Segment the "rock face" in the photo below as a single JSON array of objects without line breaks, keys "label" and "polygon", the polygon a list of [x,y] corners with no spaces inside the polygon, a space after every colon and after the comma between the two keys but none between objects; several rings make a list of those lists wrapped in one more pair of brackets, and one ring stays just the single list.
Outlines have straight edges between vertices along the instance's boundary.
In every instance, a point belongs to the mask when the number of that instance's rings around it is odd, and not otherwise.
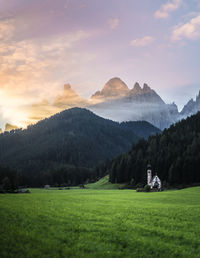
[{"label": "rock face", "polygon": [[185,118],[188,116],[192,115],[198,112],[199,110],[200,112],[200,90],[199,93],[197,96],[195,101],[192,99],[184,106],[180,114],[181,114],[182,117]]},{"label": "rock face", "polygon": [[107,82],[101,91],[98,91],[91,97],[94,101],[94,99],[103,101],[105,100],[116,99],[124,96],[128,94],[129,90],[128,86],[119,78],[115,77],[117,78],[113,78]]},{"label": "rock face", "polygon": [[55,100],[53,105],[59,107],[66,108],[70,108],[76,106],[78,105],[76,104],[80,104],[81,100],[80,96],[72,89],[70,84],[65,84],[64,87],[64,91],[62,95],[58,95]]},{"label": "rock face", "polygon": [[101,100],[98,104],[91,105],[88,107],[91,111],[95,112],[97,115],[120,122],[125,121],[135,121],[142,120],[147,121],[159,128],[162,129],[169,127],[173,123],[177,121],[179,115],[177,106],[174,104],[166,104],[157,93],[153,90],[146,84],[143,85],[143,89],[139,84],[140,83],[136,83],[132,89],[128,89],[127,85],[118,78],[114,78],[107,82],[102,91],[96,93],[90,98],[92,99],[97,98]]}]

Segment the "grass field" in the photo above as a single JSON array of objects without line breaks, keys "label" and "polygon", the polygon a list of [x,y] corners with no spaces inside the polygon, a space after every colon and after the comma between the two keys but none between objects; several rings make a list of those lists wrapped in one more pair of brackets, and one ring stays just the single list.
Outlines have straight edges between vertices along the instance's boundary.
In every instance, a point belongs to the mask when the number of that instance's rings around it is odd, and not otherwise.
[{"label": "grass field", "polygon": [[85,187],[89,189],[117,189],[121,188],[125,186],[124,184],[113,184],[109,182],[109,175],[108,175],[95,182],[96,183],[87,184]]},{"label": "grass field", "polygon": [[6,194],[0,195],[0,257],[86,257],[182,257],[200,257],[200,187],[193,188],[176,191],[168,191],[156,193],[137,193],[132,190],[93,190],[89,189],[77,190],[48,190],[32,189],[30,194]]}]

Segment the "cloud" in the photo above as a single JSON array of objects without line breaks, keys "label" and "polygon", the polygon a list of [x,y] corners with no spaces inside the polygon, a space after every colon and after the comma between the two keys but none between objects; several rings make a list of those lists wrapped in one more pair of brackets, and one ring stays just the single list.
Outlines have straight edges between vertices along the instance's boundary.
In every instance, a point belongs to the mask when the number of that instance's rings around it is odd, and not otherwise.
[{"label": "cloud", "polygon": [[59,34],[45,38],[20,39],[16,39],[16,35],[18,32],[11,21],[0,22],[0,39],[3,38],[0,42],[0,113],[1,119],[0,123],[2,127],[3,121],[4,121],[23,126],[30,116],[30,114],[34,115],[29,108],[33,103],[37,103],[41,100],[47,98],[48,100],[52,100],[60,87],[64,84],[64,80],[69,80],[74,76],[78,77],[83,63],[86,64],[92,60],[93,56],[85,52],[82,52],[76,48],[78,43],[90,37],[90,33],[82,30],[69,33]]},{"label": "cloud", "polygon": [[175,27],[174,28],[172,34],[172,41],[177,41],[181,40],[185,38],[191,40],[199,39],[200,37],[200,15],[196,16],[198,17],[193,18],[188,22],[184,24],[179,25]]},{"label": "cloud", "polygon": [[1,21],[0,24],[0,40],[3,41],[10,39],[13,35],[14,31],[13,21],[12,20],[9,20],[5,21]]},{"label": "cloud", "polygon": [[158,10],[155,12],[154,17],[158,19],[165,19],[169,17],[170,13],[176,10],[181,6],[182,2],[182,0],[172,0],[172,1],[165,3],[167,4],[162,5],[162,7]]},{"label": "cloud", "polygon": [[146,36],[142,38],[138,38],[136,39],[131,41],[130,44],[131,46],[138,47],[144,47],[148,45],[152,44],[155,39],[153,37],[149,36]]},{"label": "cloud", "polygon": [[108,20],[108,24],[110,28],[110,29],[114,30],[115,29],[119,26],[120,22],[121,21],[117,18],[112,18]]}]

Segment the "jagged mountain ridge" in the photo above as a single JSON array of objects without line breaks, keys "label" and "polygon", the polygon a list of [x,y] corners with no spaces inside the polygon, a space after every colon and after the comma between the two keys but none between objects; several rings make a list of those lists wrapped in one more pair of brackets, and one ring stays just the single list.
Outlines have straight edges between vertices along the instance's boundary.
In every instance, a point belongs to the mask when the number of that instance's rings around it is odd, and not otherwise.
[{"label": "jagged mountain ridge", "polygon": [[129,93],[129,89],[128,87],[121,79],[116,77],[117,78],[113,78],[107,82],[101,91],[97,91],[94,95],[91,96],[91,99],[96,100],[104,101],[106,100],[119,98],[125,96]]},{"label": "jagged mountain ridge", "polygon": [[190,99],[186,105],[185,105],[180,113],[185,119],[186,117],[194,114],[198,112],[199,110],[200,112],[200,90],[199,93],[196,97],[196,100],[191,99],[191,101]]},{"label": "jagged mountain ridge", "polygon": [[143,120],[148,122],[161,129],[167,128],[172,124],[195,113],[200,110],[200,97],[197,98],[196,101],[190,100],[180,114],[176,105],[177,104],[166,104],[158,94],[145,83],[142,88],[137,81],[131,90],[120,78],[116,77],[108,81],[102,89],[94,94],[88,99],[80,97],[72,88],[70,84],[65,84],[63,92],[56,96],[54,102],[52,103],[45,101],[31,106],[29,120],[33,123],[69,108],[78,107],[86,108],[100,116],[109,119],[120,122],[129,121],[138,121]]},{"label": "jagged mountain ridge", "polygon": [[[127,121],[133,121],[144,120],[149,122],[159,128],[163,129],[170,126],[170,125],[178,120],[178,107],[174,104],[166,104],[157,93],[153,90],[145,83],[142,89],[139,84],[140,83],[135,83],[134,87],[130,90],[120,78],[114,78],[107,82],[103,89],[99,92],[97,97],[100,101],[93,105],[88,106],[89,109],[95,113],[105,118],[108,118],[118,122]],[[119,89],[123,87],[122,93],[119,92]],[[95,98],[96,94],[91,97],[91,100]],[[105,95],[107,91],[109,94]],[[123,89],[128,89],[126,91]]]},{"label": "jagged mountain ridge", "polygon": [[123,98],[135,101],[146,101],[150,99],[148,98],[151,98],[151,102],[155,102],[153,101],[159,102],[164,105],[164,102],[158,94],[153,90],[145,83],[144,84],[142,89],[138,82],[136,82],[133,88],[129,89],[127,85],[120,79],[121,78],[116,77],[111,79],[105,84],[105,85],[101,91],[97,91],[94,95],[91,96],[91,99],[95,100],[99,100],[103,102],[110,100]]}]

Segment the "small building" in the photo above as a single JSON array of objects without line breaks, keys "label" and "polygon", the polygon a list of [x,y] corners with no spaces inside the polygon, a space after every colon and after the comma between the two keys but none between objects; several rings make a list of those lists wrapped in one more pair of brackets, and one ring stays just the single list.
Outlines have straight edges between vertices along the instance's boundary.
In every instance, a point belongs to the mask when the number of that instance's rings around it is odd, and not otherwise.
[{"label": "small building", "polygon": [[147,183],[151,188],[152,189],[156,189],[161,190],[161,186],[162,186],[160,178],[157,175],[157,173],[152,179],[152,169],[150,163],[147,167]]}]

